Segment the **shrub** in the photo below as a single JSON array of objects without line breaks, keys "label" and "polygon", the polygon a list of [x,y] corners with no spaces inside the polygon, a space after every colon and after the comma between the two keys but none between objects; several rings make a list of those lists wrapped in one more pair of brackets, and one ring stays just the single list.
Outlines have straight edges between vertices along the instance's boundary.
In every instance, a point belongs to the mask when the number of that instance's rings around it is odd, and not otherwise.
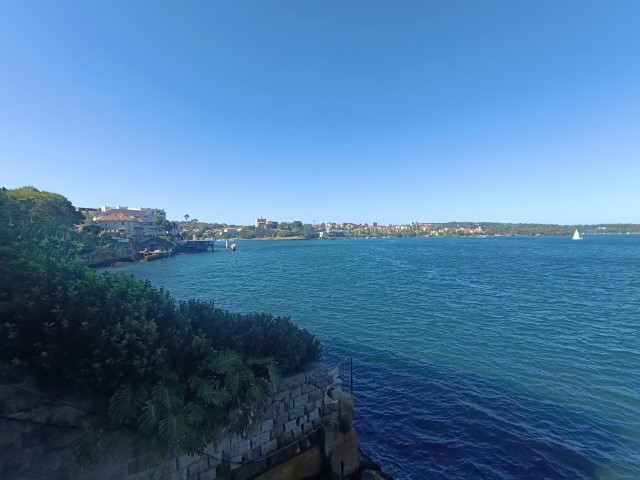
[{"label": "shrub", "polygon": [[[238,315],[218,310],[213,304],[195,301],[177,303],[166,291],[130,277],[109,272],[100,274],[72,262],[78,244],[82,242],[82,233],[71,231],[77,216],[68,201],[61,196],[23,188],[15,196],[0,190],[0,219],[10,218],[6,226],[0,226],[0,354],[5,370],[27,371],[48,385],[80,385],[110,398],[109,411],[113,424],[132,431],[141,444],[162,452],[170,446],[177,446],[190,453],[199,451],[215,429],[221,426],[240,428],[251,420],[262,405],[281,370],[288,373],[321,356],[319,341],[308,332],[299,328],[289,319],[263,314]],[[86,462],[95,458],[100,436],[90,429],[77,443],[78,458]],[[13,219],[19,219],[20,231],[13,230]],[[53,248],[43,247],[43,241],[51,244],[53,235]]]}]

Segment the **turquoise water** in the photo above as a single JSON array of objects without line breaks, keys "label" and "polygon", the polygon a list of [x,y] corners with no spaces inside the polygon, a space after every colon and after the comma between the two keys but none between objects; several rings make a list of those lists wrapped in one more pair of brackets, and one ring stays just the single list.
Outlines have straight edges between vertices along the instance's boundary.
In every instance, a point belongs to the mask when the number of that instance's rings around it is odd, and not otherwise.
[{"label": "turquoise water", "polygon": [[215,302],[218,307],[239,312],[262,311],[287,316],[322,339],[326,362],[331,365],[350,355],[354,360],[357,429],[364,449],[399,479],[451,478],[640,479],[640,235],[601,235],[574,242],[568,237],[448,239],[381,239],[336,241],[238,242],[238,252],[189,255],[117,268],[166,287],[177,299],[197,298]]}]

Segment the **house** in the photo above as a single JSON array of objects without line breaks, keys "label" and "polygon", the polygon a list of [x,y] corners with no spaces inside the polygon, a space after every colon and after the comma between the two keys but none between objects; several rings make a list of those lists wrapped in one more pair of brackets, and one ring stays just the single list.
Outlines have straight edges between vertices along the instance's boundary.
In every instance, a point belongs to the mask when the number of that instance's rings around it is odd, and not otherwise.
[{"label": "house", "polygon": [[[161,209],[140,207],[136,208],[103,206],[99,208],[93,220],[101,226],[108,225],[108,228],[102,228],[106,231],[114,227],[113,222],[121,222],[115,227],[119,227],[118,231],[125,230],[125,235],[151,236],[164,233],[161,223],[167,220],[165,211]],[[136,233],[129,233],[132,229]],[[118,217],[111,217],[114,215]]]},{"label": "house", "polygon": [[121,213],[112,213],[94,217],[94,221],[101,227],[102,231],[114,235],[132,237],[137,237],[144,236],[144,220]]}]

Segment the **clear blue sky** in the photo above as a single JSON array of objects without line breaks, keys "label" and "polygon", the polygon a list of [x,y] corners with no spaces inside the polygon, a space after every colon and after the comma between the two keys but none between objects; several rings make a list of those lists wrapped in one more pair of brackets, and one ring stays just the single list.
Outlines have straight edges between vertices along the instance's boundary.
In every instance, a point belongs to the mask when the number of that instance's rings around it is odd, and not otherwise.
[{"label": "clear blue sky", "polygon": [[181,219],[186,213],[203,221],[250,224],[258,215],[277,220],[399,223],[461,220],[561,223],[640,222],[640,0],[448,1],[307,0],[203,1],[52,1],[4,0],[0,2],[0,186],[11,188],[27,185],[63,194],[79,207],[114,204],[165,208],[170,219]]}]

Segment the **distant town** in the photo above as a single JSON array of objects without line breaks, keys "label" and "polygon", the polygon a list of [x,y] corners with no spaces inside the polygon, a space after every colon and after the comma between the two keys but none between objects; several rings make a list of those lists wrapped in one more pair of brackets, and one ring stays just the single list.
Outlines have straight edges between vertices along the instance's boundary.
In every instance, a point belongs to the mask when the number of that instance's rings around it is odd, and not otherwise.
[{"label": "distant town", "polygon": [[475,237],[498,236],[538,236],[571,235],[576,229],[585,234],[625,234],[640,233],[640,224],[555,225],[544,224],[478,222],[460,222],[430,223],[414,221],[407,224],[397,224],[381,225],[377,223],[339,223],[327,222],[310,224],[299,221],[283,221],[257,217],[252,225],[234,225],[204,222],[185,214],[182,220],[167,220],[164,208],[131,208],[124,206],[103,206],[98,208],[78,208],[86,220],[83,228],[97,229],[101,235],[106,235],[125,242],[138,242],[150,237],[159,237],[178,242],[224,240],[261,239],[315,239],[320,240],[387,237]]}]

